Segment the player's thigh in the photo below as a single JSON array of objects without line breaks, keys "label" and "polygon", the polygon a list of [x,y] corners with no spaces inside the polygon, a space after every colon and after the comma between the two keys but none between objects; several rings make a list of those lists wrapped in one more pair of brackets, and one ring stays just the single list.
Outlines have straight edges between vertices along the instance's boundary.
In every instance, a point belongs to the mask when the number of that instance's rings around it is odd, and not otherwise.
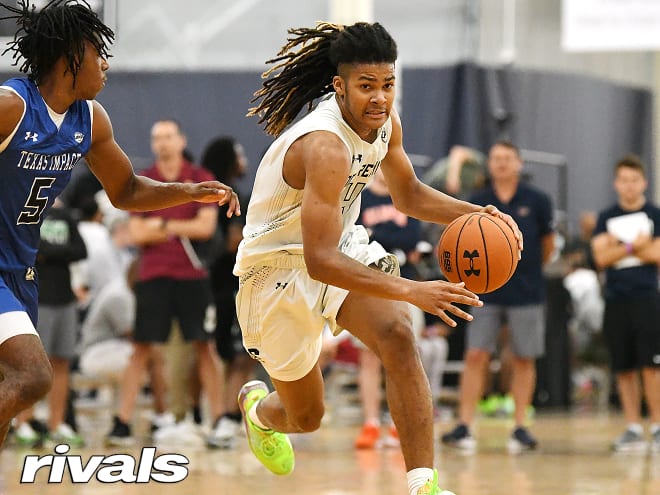
[{"label": "player's thigh", "polygon": [[508,322],[511,343],[514,354],[519,357],[526,358],[537,358],[542,356],[545,352],[545,321],[543,305],[538,303],[538,305],[518,306],[511,306],[507,308]]},{"label": "player's thigh", "polygon": [[353,292],[347,295],[343,302],[336,317],[337,325],[348,331],[359,339],[368,347],[379,355],[381,347],[385,344],[392,343],[400,339],[413,340],[412,327],[413,323],[409,305],[405,302],[389,300]]},{"label": "player's thigh", "polygon": [[248,275],[243,277],[236,299],[237,314],[242,333],[244,347],[253,358],[261,362],[271,378],[286,382],[294,382],[308,375],[318,360],[321,351],[323,327],[326,321],[322,314],[321,303],[324,286],[318,282],[311,279],[304,270],[269,267],[257,267]]},{"label": "player's thigh", "polygon": [[37,303],[38,297],[35,283],[26,281],[21,281],[12,273],[0,273],[0,344],[14,335],[29,334],[38,335],[35,327],[37,319]]},{"label": "player's thigh", "polygon": [[465,350],[476,349],[484,350],[492,354],[496,351],[498,338],[501,332],[503,321],[503,307],[498,305],[490,304],[484,304],[484,306],[471,308],[471,313],[474,319],[466,324],[466,343]]}]

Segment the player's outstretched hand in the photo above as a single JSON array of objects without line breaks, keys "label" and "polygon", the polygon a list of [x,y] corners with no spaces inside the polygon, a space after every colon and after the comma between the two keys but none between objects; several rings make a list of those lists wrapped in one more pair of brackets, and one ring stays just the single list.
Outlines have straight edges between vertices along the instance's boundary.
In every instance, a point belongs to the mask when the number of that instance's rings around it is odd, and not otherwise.
[{"label": "player's outstretched hand", "polygon": [[220,205],[228,204],[227,217],[237,216],[241,216],[240,205],[238,196],[231,187],[217,181],[207,181],[199,183],[191,184],[190,193],[194,201],[208,203],[216,202]]},{"label": "player's outstretched hand", "polygon": [[411,301],[408,301],[429,313],[438,315],[445,323],[451,327],[458,325],[448,313],[469,321],[472,320],[472,316],[454,304],[460,304],[474,306],[482,306],[483,304],[477,295],[466,289],[463,282],[459,283],[455,283],[439,281],[432,281],[420,282],[419,290],[415,290]]},{"label": "player's outstretched hand", "polygon": [[505,214],[500,211],[493,205],[488,205],[483,207],[481,211],[498,217],[505,221],[512,229],[518,241],[518,246],[519,250],[518,259],[521,260],[521,254],[523,250],[523,235],[514,219],[509,215]]}]

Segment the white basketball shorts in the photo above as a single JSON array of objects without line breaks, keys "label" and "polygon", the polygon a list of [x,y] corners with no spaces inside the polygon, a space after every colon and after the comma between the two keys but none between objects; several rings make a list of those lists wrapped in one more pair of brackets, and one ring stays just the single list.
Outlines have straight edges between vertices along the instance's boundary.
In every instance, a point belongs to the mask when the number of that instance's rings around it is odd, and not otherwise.
[{"label": "white basketball shorts", "polygon": [[[261,266],[254,266],[240,278],[239,289],[236,300],[237,313],[243,336],[243,345],[253,358],[259,360],[272,378],[282,381],[295,381],[307,375],[317,362],[321,349],[323,328],[326,323],[335,334],[342,330],[336,325],[336,317],[349,291],[313,280],[306,271],[302,257],[292,255],[284,258],[279,257],[271,262],[266,260]],[[366,265],[371,265],[386,271],[398,272],[398,263],[395,256],[388,253],[376,242],[369,243],[368,235],[363,227],[357,226],[342,237],[340,248],[345,254]]]}]

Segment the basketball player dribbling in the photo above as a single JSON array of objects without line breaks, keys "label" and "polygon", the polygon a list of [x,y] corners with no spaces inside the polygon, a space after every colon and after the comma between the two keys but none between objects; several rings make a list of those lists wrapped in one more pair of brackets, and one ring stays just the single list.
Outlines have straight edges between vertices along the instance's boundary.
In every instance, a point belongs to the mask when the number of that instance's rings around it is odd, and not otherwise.
[{"label": "basketball player dribbling", "polygon": [[[380,24],[358,23],[347,27],[321,23],[314,28],[291,29],[291,39],[273,62],[280,63],[267,73],[263,88],[256,93],[257,106],[249,113],[260,116],[267,132],[278,137],[264,156],[258,170],[248,210],[244,238],[238,252],[235,274],[241,279],[236,305],[246,350],[263,364],[277,390],[270,393],[263,381],[246,382],[239,397],[251,449],[258,459],[275,474],[289,474],[294,468],[294,455],[286,433],[316,431],[324,413],[322,376],[318,364],[324,323],[335,330],[348,329],[380,357],[385,370],[388,405],[400,436],[410,495],[449,494],[440,490],[433,464],[433,420],[431,394],[415,345],[407,303],[411,303],[455,326],[453,317],[472,318],[455,304],[480,305],[479,298],[461,285],[440,281],[419,282],[391,276],[399,271],[396,259],[376,244],[370,244],[365,229],[354,226],[360,210],[360,195],[378,168],[382,169],[396,207],[406,214],[428,222],[447,223],[463,213],[482,211],[505,218],[523,242],[515,222],[492,206],[482,207],[452,198],[419,182],[403,148],[400,118],[394,110],[396,43]],[[301,108],[324,96],[314,111],[289,128]]]},{"label": "basketball player dribbling", "polygon": [[51,366],[35,329],[37,317],[37,274],[34,269],[42,221],[55,199],[69,181],[73,168],[83,156],[116,207],[131,210],[153,210],[193,201],[228,204],[228,215],[240,214],[238,199],[230,187],[215,181],[192,184],[157,182],[134,174],[131,163],[114,139],[109,117],[99,103],[93,100],[106,83],[107,49],[115,35],[86,4],[69,0],[50,1],[40,12],[31,7],[26,0],[11,5],[0,3],[3,18],[16,21],[19,28],[8,49],[27,77],[10,79],[0,87],[0,196],[2,203],[0,210],[0,377],[0,444],[4,441],[11,419],[45,395],[50,388],[52,376]]}]

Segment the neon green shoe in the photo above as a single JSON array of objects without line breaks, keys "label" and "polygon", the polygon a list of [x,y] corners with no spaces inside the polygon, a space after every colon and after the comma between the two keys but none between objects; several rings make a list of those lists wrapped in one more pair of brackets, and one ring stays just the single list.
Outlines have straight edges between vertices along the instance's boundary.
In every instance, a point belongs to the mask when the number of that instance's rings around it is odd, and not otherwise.
[{"label": "neon green shoe", "polygon": [[417,495],[456,495],[452,492],[440,489],[438,485],[438,474],[436,469],[434,469],[433,478],[428,480],[422,487],[418,490]]},{"label": "neon green shoe", "polygon": [[256,458],[268,469],[276,475],[288,475],[294,470],[294,452],[290,441],[287,435],[273,430],[265,430],[253,424],[247,414],[253,406],[270,392],[264,382],[257,380],[253,380],[243,385],[238,396],[238,403],[242,412],[249,445]]}]

